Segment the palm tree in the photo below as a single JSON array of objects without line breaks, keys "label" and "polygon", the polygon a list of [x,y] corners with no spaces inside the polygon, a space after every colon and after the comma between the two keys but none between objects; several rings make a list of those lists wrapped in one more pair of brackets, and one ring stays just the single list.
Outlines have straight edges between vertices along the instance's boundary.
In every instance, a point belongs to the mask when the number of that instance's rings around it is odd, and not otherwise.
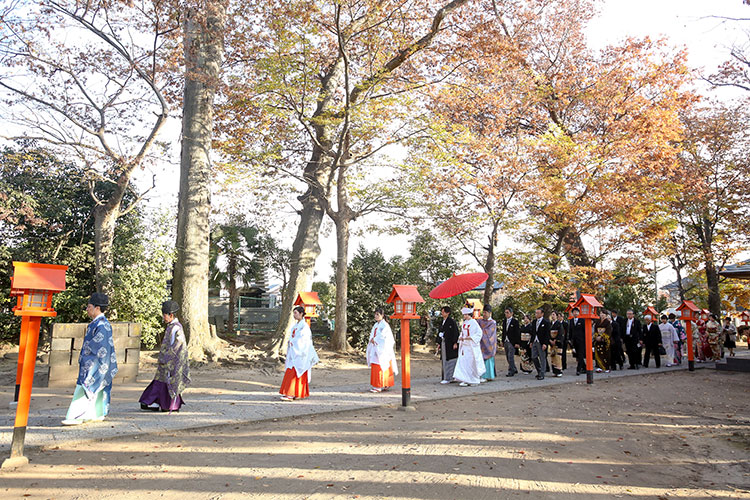
[{"label": "palm tree", "polygon": [[[251,284],[257,277],[262,270],[263,260],[262,239],[256,227],[240,225],[227,225],[217,225],[210,233],[210,272],[209,283],[211,287],[225,287],[229,293],[228,333],[233,335],[235,326],[235,315],[238,296],[238,281],[242,287]],[[223,258],[225,265],[221,267],[219,261]]]}]

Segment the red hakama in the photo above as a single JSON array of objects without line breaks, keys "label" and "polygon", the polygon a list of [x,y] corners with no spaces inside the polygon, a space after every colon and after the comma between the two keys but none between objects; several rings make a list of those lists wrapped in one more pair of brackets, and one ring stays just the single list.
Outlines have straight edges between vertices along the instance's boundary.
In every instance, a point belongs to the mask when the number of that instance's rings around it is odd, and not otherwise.
[{"label": "red hakama", "polygon": [[303,373],[301,377],[297,377],[295,368],[288,368],[285,373],[279,393],[285,396],[300,399],[309,397],[309,393],[308,376],[307,372]]},{"label": "red hakama", "polygon": [[384,372],[379,364],[373,363],[371,365],[371,374],[370,383],[372,387],[380,389],[394,386],[394,374],[392,366],[389,365],[388,370]]}]

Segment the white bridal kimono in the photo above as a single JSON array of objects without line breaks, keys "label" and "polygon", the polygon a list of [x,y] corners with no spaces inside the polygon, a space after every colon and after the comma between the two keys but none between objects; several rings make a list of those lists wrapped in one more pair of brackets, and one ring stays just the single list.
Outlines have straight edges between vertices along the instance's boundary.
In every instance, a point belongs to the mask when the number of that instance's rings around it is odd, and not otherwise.
[{"label": "white bridal kimono", "polygon": [[369,341],[366,352],[367,365],[378,364],[383,372],[387,372],[389,365],[393,370],[394,375],[398,375],[398,368],[394,350],[395,340],[391,328],[385,320],[381,320],[373,326],[370,334]]},{"label": "white bridal kimono", "polygon": [[293,368],[298,378],[307,372],[308,383],[311,379],[311,367],[319,362],[319,358],[313,346],[311,330],[304,319],[293,325],[288,347],[285,367],[286,369]]},{"label": "white bridal kimono", "polygon": [[469,384],[480,384],[480,377],[485,373],[485,364],[481,350],[480,344],[482,337],[482,330],[475,318],[462,322],[461,329],[461,338],[464,340],[459,340],[459,353],[457,362],[453,377],[462,382]]}]

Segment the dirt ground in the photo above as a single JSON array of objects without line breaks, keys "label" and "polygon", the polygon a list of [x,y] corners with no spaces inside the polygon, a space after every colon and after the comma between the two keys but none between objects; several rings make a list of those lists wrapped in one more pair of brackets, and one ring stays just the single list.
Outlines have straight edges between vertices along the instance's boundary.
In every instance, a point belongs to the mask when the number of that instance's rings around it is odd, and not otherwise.
[{"label": "dirt ground", "polygon": [[638,376],[600,381],[591,386],[581,383],[519,391],[469,396],[420,404],[415,412],[400,412],[393,406],[308,417],[86,443],[27,453],[32,464],[18,471],[0,471],[1,498],[107,499],[111,498],[220,499],[248,498],[281,499],[359,498],[364,499],[483,499],[514,498],[597,499],[626,498],[661,499],[750,498],[750,404],[748,400],[749,374],[700,370]]}]

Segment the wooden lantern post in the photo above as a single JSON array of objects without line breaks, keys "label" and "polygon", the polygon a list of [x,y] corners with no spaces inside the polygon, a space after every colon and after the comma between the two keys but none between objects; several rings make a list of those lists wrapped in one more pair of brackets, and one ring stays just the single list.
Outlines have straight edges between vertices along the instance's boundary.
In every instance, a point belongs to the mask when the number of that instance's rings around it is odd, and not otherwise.
[{"label": "wooden lantern post", "polygon": [[28,460],[23,454],[30,402],[41,322],[41,317],[55,317],[57,313],[52,306],[52,299],[54,294],[65,290],[65,277],[67,266],[18,262],[13,262],[14,270],[12,281],[11,296],[16,297],[17,302],[13,310],[15,315],[22,317],[19,347],[19,355],[16,380],[16,412],[10,457],[3,462],[2,468],[12,468],[27,464]]},{"label": "wooden lantern post", "polygon": [[700,319],[700,309],[691,301],[683,300],[682,304],[677,309],[681,315],[681,319],[685,321],[685,325],[687,341],[688,361],[688,365],[689,371],[695,371],[694,362],[693,339],[692,330],[693,322]]},{"label": "wooden lantern post", "polygon": [[658,325],[660,318],[660,314],[653,306],[649,306],[643,311],[642,316],[650,315]]},{"label": "wooden lantern post", "polygon": [[593,321],[599,318],[599,309],[602,305],[593,294],[580,294],[579,299],[572,305],[580,310],[579,318],[590,321],[584,321],[585,329],[586,368],[587,384],[592,384],[594,369],[592,332],[593,330]]},{"label": "wooden lantern post", "polygon": [[299,293],[294,303],[295,306],[302,305],[305,310],[305,320],[309,327],[311,327],[311,318],[318,317],[317,310],[317,306],[322,305],[317,292],[299,292]]},{"label": "wooden lantern post", "polygon": [[394,304],[394,314],[389,317],[401,320],[401,370],[402,404],[401,409],[406,409],[413,408],[410,403],[410,343],[409,320],[421,318],[416,313],[416,303],[423,303],[424,300],[419,293],[416,286],[408,285],[393,285],[393,289],[386,302]]},{"label": "wooden lantern post", "polygon": [[746,326],[750,325],[750,310],[746,310],[741,313],[740,320]]}]

